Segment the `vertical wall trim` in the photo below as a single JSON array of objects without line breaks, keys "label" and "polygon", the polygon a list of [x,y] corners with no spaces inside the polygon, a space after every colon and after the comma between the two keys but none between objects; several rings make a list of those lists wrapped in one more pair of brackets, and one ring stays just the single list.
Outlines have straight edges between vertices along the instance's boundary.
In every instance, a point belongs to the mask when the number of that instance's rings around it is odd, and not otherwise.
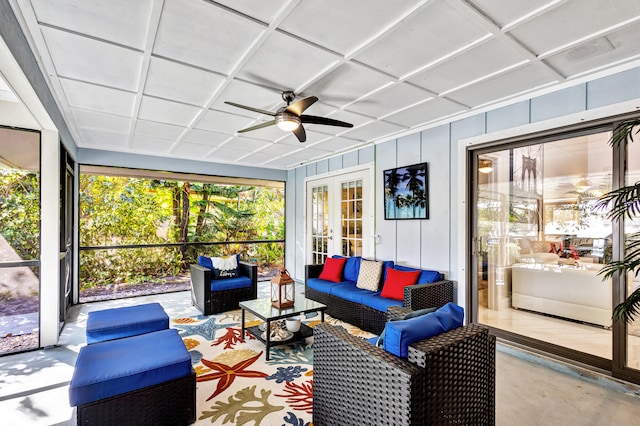
[{"label": "vertical wall trim", "polygon": [[40,265],[40,347],[56,345],[58,341],[60,293],[59,242],[60,235],[59,206],[60,159],[58,131],[45,129],[41,133],[41,233],[40,238],[41,242]]}]

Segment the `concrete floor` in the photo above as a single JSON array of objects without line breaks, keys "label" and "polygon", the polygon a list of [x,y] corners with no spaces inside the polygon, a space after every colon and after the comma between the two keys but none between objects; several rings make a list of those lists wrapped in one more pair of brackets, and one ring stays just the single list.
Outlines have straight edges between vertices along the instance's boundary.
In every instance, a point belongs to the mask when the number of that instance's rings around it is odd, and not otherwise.
[{"label": "concrete floor", "polygon": [[[640,387],[621,382],[504,345],[499,343],[496,364],[496,425],[593,425],[640,424]],[[69,319],[62,332],[59,346],[37,351],[0,357],[0,424],[4,426],[15,425],[75,425],[75,410],[68,405],[68,386],[78,350],[85,343],[84,330],[88,311],[110,307],[125,306],[156,301],[162,304],[170,317],[196,316],[200,313],[191,306],[188,292],[175,293],[72,306]],[[212,424],[207,421],[202,424]]]}]

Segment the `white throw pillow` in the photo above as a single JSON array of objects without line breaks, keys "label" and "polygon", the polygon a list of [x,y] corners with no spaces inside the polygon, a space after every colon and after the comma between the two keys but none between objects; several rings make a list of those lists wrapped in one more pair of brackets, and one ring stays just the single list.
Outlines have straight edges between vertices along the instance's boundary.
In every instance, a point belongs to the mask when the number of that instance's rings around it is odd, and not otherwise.
[{"label": "white throw pillow", "polygon": [[378,288],[381,276],[383,262],[362,259],[361,262],[356,286],[362,289],[374,291],[378,291]]}]

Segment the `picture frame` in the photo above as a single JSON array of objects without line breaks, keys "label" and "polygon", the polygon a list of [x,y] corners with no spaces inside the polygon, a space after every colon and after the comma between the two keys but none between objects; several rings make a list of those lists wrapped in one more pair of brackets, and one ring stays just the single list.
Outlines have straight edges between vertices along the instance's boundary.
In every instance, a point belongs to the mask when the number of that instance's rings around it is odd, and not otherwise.
[{"label": "picture frame", "polygon": [[429,193],[428,162],[416,164],[389,169],[383,171],[384,191],[384,208],[385,220],[425,219],[429,219]]}]

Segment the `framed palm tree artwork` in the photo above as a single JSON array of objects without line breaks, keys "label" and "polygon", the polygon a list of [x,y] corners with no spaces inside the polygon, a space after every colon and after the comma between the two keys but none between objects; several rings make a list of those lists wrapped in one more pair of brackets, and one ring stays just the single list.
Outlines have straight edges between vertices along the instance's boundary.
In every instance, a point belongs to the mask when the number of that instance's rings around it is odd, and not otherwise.
[{"label": "framed palm tree artwork", "polygon": [[428,163],[421,163],[413,165],[390,169],[384,171],[384,198],[385,219],[395,220],[402,219],[429,219],[428,176]]}]

